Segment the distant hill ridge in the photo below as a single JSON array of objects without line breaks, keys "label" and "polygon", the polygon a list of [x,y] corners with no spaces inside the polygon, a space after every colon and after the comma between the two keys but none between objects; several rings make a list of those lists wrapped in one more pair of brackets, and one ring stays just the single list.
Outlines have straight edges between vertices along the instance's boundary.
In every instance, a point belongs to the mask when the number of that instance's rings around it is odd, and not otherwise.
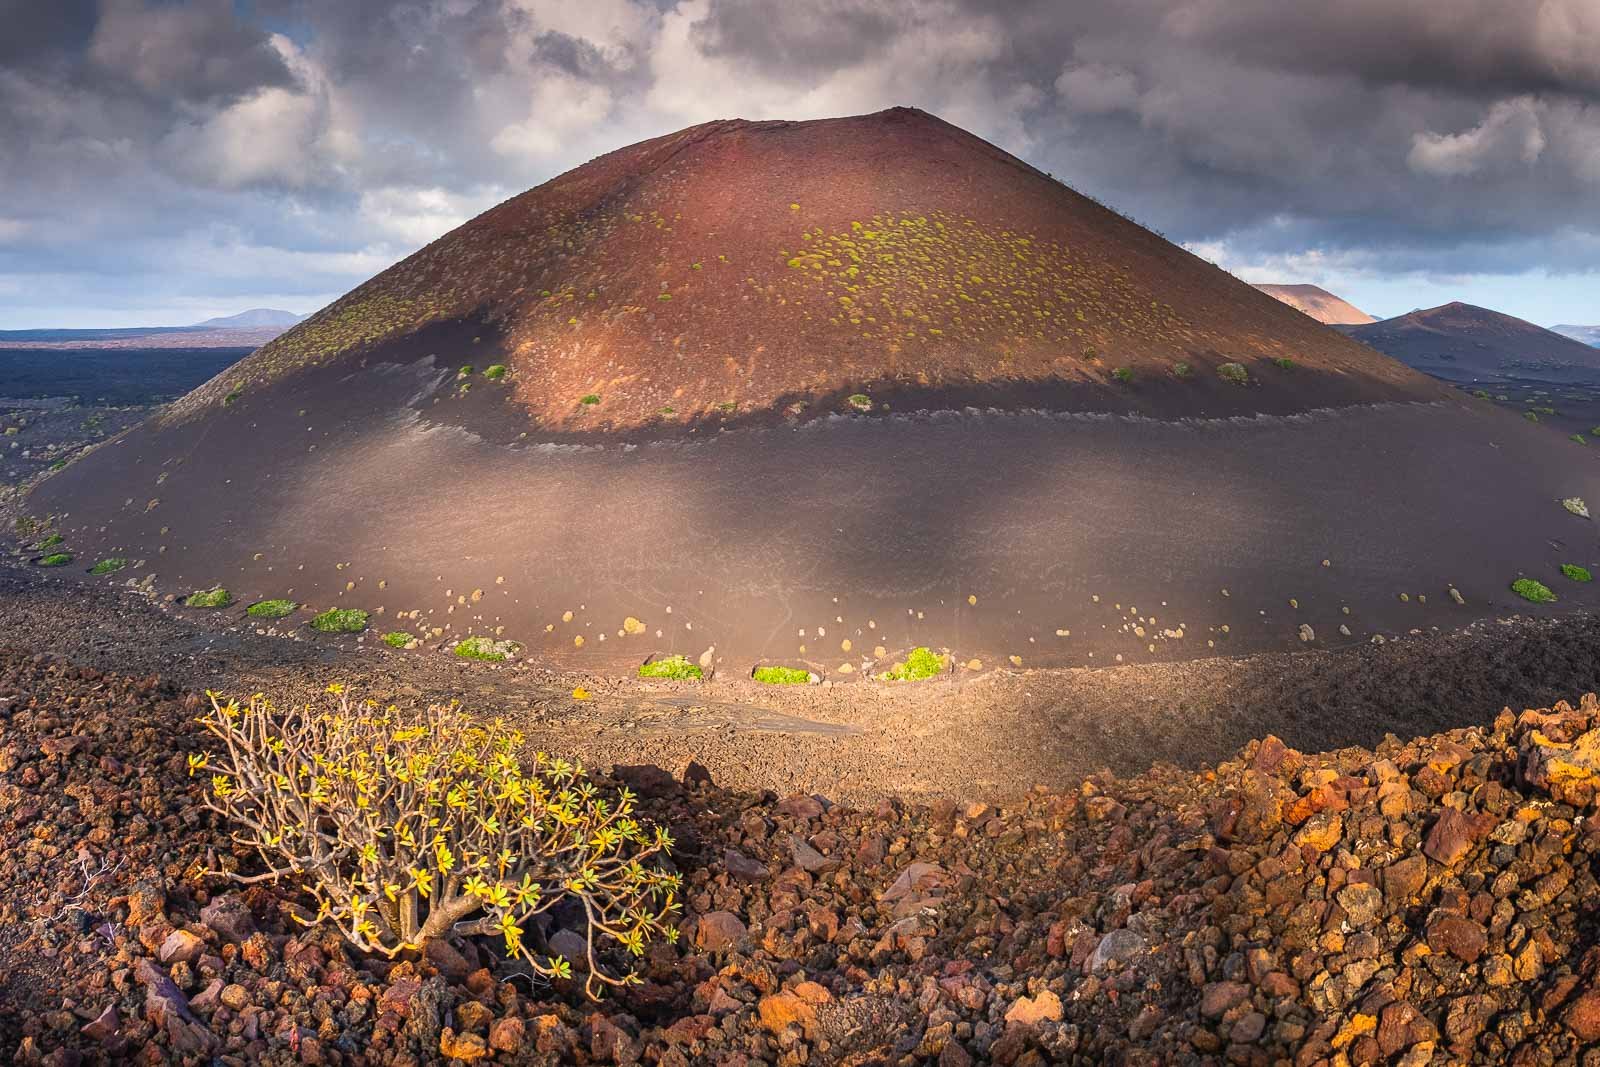
[{"label": "distant hill ridge", "polygon": [[116,349],[255,348],[272,340],[304,318],[284,310],[256,308],[234,315],[209,319],[189,326],[167,326],[88,329],[52,328],[0,331],[0,348],[61,350],[80,349]]},{"label": "distant hill ridge", "polygon": [[1551,327],[1552,331],[1593,347],[1600,347],[1600,325],[1592,325],[1588,326],[1580,325],[1562,324]]},{"label": "distant hill ridge", "polygon": [[1600,373],[1600,351],[1564,335],[1510,315],[1458,301],[1365,325],[1340,327],[1344,332],[1411,366],[1443,377],[1486,376],[1514,372],[1521,376],[1550,376],[1553,380]]},{"label": "distant hill ridge", "polygon": [[213,318],[197,323],[191,328],[202,329],[206,328],[217,329],[274,327],[288,328],[300,322],[305,316],[278,309],[254,308],[233,315]]},{"label": "distant hill ridge", "polygon": [[1255,287],[1287,304],[1298,309],[1320,322],[1331,325],[1355,325],[1371,323],[1378,320],[1339,297],[1318,286],[1309,284],[1277,284],[1259,283]]}]

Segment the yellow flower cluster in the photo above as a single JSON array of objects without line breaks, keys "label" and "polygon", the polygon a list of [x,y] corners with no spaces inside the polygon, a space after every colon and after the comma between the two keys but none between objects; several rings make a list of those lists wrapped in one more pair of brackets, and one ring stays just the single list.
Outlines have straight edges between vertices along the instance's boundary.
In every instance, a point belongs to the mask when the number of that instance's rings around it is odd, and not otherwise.
[{"label": "yellow flower cluster", "polygon": [[538,752],[523,766],[523,735],[500,720],[478,721],[452,702],[404,720],[396,708],[355,701],[336,684],[320,703],[280,709],[258,693],[245,705],[213,695],[201,722],[223,751],[188,757],[189,774],[207,773],[212,784],[206,804],[232,821],[235,841],[259,853],[269,869],[255,880],[294,875],[319,903],[311,922],[332,922],[357,948],[393,957],[445,933],[494,935],[542,975],[570,977],[571,962],[542,952],[525,937],[532,921],[565,898],[580,901],[587,917],[588,993],[636,980],[632,973],[613,974],[600,957],[608,946],[638,957],[656,935],[675,941],[680,879],[649,861],[669,853],[673,842],[663,827],[647,828],[634,817],[635,799],[628,789],[607,797],[576,764]]}]

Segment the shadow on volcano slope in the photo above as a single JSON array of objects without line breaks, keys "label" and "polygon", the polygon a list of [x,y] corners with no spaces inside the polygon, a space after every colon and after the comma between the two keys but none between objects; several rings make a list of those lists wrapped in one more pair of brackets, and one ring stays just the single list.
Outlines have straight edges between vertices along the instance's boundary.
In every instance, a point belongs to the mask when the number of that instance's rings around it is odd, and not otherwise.
[{"label": "shadow on volcano slope", "polygon": [[224,583],[243,605],[266,596],[381,611],[380,624],[446,643],[469,633],[496,633],[570,665],[626,669],[653,653],[682,652],[740,673],[762,659],[813,663],[836,680],[874,669],[919,643],[951,650],[958,660],[1043,666],[1105,664],[1299,646],[1303,624],[1321,646],[1528,609],[1506,586],[1525,572],[1559,589],[1562,608],[1600,600],[1559,575],[1560,562],[1595,563],[1594,527],[1561,507],[1561,497],[1600,499],[1600,471],[1550,462],[1562,441],[1499,410],[1465,402],[1375,404],[1287,416],[1169,421],[1110,415],[981,412],[853,416],[640,444],[492,444],[436,417],[416,367],[369,372],[361,395],[386,397],[387,417],[351,417],[330,383],[256,404],[242,397],[226,417],[187,427],[143,426],[37,490],[33,505],[63,514],[60,527],[82,559],[141,553],[163,587],[180,591]]}]

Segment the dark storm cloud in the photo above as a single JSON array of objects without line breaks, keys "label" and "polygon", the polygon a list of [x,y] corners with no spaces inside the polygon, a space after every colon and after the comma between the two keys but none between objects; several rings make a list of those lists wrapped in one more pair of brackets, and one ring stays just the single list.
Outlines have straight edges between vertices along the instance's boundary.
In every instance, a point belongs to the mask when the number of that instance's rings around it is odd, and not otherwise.
[{"label": "dark storm cloud", "polygon": [[174,307],[183,298],[307,294],[295,310],[332,295],[498,199],[613,147],[713,117],[818,117],[913,103],[966,126],[1205,254],[1256,271],[1332,264],[1369,274],[1597,270],[1600,260],[1600,8],[1593,0],[1129,0],[1068,4],[1053,0],[815,0],[254,0],[0,0],[0,316],[8,325],[106,293]]},{"label": "dark storm cloud", "polygon": [[811,3],[765,5],[733,0],[714,0],[706,17],[694,23],[692,32],[697,45],[709,55],[757,61],[793,77],[833,71],[859,63],[895,35],[897,23],[892,5],[864,5],[846,0],[817,0]]}]

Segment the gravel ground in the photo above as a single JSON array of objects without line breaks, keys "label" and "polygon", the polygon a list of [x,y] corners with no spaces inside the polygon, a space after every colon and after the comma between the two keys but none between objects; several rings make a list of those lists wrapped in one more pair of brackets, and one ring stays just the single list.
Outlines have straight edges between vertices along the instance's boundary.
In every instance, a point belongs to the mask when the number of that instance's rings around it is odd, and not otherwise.
[{"label": "gravel ground", "polygon": [[6,643],[66,657],[72,662],[133,675],[157,674],[187,688],[304,697],[337,680],[378,699],[418,702],[459,697],[478,712],[514,717],[535,746],[581,759],[591,767],[651,763],[676,771],[695,760],[731,787],[819,793],[865,805],[886,797],[1006,800],[1039,785],[1063,789],[1102,767],[1127,775],[1161,762],[1191,768],[1223,759],[1253,737],[1270,731],[1308,751],[1377,743],[1390,733],[1406,738],[1487,720],[1504,705],[1541,706],[1568,694],[1600,689],[1600,618],[1508,619],[1453,634],[1429,634],[1341,651],[1288,653],[1087,670],[1006,670],[899,685],[864,683],[789,688],[764,686],[742,678],[680,683],[599,677],[522,662],[500,665],[464,662],[439,649],[391,650],[373,636],[327,638],[302,627],[285,634],[250,624],[239,606],[218,611],[185,610],[119,586],[113,576],[100,586],[62,580],[20,562],[0,568],[0,618],[6,619]]}]

